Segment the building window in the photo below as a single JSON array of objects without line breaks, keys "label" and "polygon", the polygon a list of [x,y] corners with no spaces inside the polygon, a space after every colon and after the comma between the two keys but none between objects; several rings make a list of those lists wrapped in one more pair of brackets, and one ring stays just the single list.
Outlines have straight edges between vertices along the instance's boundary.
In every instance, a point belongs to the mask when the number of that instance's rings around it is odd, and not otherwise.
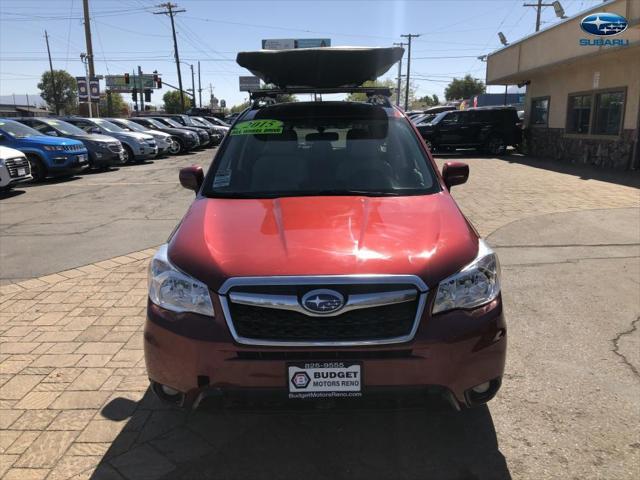
[{"label": "building window", "polygon": [[619,135],[622,120],[624,103],[625,98],[624,91],[611,91],[595,94],[595,109],[594,134],[605,135]]},{"label": "building window", "polygon": [[567,119],[567,132],[571,133],[588,134],[590,129],[590,121],[592,98],[591,93],[586,95],[573,95],[569,96]]},{"label": "building window", "polygon": [[549,97],[544,97],[542,98],[536,98],[532,99],[531,106],[531,125],[548,126],[549,104]]}]

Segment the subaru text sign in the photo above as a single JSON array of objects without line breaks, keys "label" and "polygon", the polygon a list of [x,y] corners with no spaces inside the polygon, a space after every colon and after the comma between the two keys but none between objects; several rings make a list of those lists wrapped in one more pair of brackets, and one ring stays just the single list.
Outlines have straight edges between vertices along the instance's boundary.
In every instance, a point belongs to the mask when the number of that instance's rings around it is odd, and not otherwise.
[{"label": "subaru text sign", "polygon": [[251,91],[260,89],[260,79],[255,76],[239,76],[239,91]]},{"label": "subaru text sign", "polygon": [[615,46],[620,47],[629,45],[629,39],[617,38],[607,38],[618,35],[626,31],[628,26],[628,22],[626,18],[618,14],[609,12],[600,12],[591,14],[583,18],[580,24],[581,29],[588,34],[598,38],[580,38],[578,43],[582,46]]},{"label": "subaru text sign", "polygon": [[614,13],[603,12],[599,13],[591,14],[583,18],[580,25],[583,31],[591,35],[604,36],[610,36],[617,35],[625,31],[628,27],[628,23],[625,17]]}]

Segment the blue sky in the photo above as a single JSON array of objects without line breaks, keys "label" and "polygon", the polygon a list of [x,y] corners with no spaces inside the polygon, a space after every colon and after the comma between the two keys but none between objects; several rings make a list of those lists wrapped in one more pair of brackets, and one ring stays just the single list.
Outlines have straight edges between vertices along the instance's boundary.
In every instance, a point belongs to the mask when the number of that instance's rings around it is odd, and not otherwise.
[{"label": "blue sky", "polygon": [[[261,0],[174,0],[184,12],[176,16],[181,61],[196,65],[200,59],[204,104],[210,83],[216,97],[226,99],[229,106],[241,102],[247,95],[238,91],[238,75],[249,74],[234,62],[237,51],[259,49],[262,38],[330,38],[333,45],[387,46],[400,41],[402,33],[418,33],[423,36],[414,40],[412,51],[412,77],[418,88],[418,95],[437,94],[442,98],[445,86],[451,78],[468,74],[485,79],[485,64],[475,58],[501,47],[496,33],[501,30],[511,42],[533,32],[535,27],[535,9],[522,6],[521,0]],[[0,0],[0,95],[38,94],[37,83],[42,72],[48,68],[43,30],[48,29],[55,68],[65,68],[74,76],[85,75],[79,54],[86,50],[82,20],[82,0]],[[153,15],[159,0],[90,0],[96,74],[121,74],[140,65],[145,73],[157,69],[168,83],[178,84],[169,21],[164,15]],[[561,0],[568,17],[602,2],[601,0]],[[558,21],[551,7],[546,7],[542,12],[543,28]],[[185,88],[191,86],[190,66],[185,64],[181,68]],[[160,103],[164,89],[153,95],[153,103]],[[385,77],[395,77],[397,70],[394,66]]]}]

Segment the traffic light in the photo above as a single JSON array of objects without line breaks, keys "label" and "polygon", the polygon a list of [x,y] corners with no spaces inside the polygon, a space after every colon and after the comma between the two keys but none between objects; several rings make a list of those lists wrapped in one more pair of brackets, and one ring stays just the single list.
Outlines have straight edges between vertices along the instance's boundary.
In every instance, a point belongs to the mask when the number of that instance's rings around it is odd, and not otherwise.
[{"label": "traffic light", "polygon": [[162,79],[160,78],[159,77],[156,83],[157,88],[160,89],[162,88]]},{"label": "traffic light", "polygon": [[124,80],[125,84],[129,85],[130,81],[129,73],[125,73],[124,76]]},{"label": "traffic light", "polygon": [[133,88],[132,93],[132,100],[135,102],[137,102],[137,89],[135,88]]},{"label": "traffic light", "polygon": [[144,98],[145,102],[151,102],[151,91],[149,90],[145,90],[144,93]]},{"label": "traffic light", "polygon": [[158,74],[157,70],[154,70],[153,74],[153,81],[156,86],[158,89],[162,88],[162,81]]}]

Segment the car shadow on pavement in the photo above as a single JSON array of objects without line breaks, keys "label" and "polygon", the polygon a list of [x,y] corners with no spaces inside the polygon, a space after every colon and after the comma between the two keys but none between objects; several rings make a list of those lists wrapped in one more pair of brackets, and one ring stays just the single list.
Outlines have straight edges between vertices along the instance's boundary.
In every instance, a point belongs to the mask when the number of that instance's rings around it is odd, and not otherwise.
[{"label": "car shadow on pavement", "polygon": [[12,198],[23,194],[26,193],[25,190],[9,189],[11,190],[0,190],[0,200]]},{"label": "car shadow on pavement", "polygon": [[589,165],[568,163],[520,155],[509,155],[497,158],[512,163],[518,163],[530,167],[548,170],[578,177],[584,180],[595,180],[638,188],[640,184],[640,171],[622,171],[599,167],[595,165]]},{"label": "car shadow on pavement", "polygon": [[62,184],[76,181],[81,179],[83,177],[76,175],[68,176],[50,177],[38,182],[30,181],[25,183],[20,187],[29,188],[36,188],[40,186]]},{"label": "car shadow on pavement", "polygon": [[102,411],[103,416],[113,421],[128,421],[100,462],[91,480],[103,480],[111,478],[181,480],[224,478],[337,479],[341,478],[358,479],[511,479],[505,458],[499,450],[495,430],[489,409],[484,407],[457,412],[428,405],[421,408],[294,408],[289,406],[283,409],[237,408],[218,409],[205,406],[196,411],[184,411],[163,404],[148,390],[139,403],[122,398],[113,399]]}]

